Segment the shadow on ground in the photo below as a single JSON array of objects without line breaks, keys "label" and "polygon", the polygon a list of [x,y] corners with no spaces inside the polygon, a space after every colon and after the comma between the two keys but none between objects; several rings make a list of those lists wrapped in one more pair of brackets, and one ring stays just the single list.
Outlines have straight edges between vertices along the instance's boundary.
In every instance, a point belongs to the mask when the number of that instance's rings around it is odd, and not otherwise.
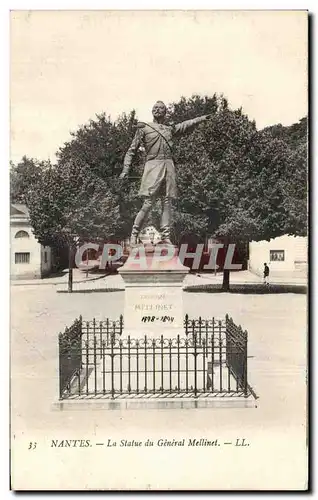
[{"label": "shadow on ground", "polygon": [[54,278],[63,277],[68,274],[68,270],[61,270],[59,271],[53,272],[45,277],[45,279],[49,279]]},{"label": "shadow on ground", "polygon": [[257,283],[255,284],[230,284],[230,290],[226,292],[222,290],[222,285],[218,284],[196,285],[188,286],[184,288],[184,292],[205,293],[224,293],[247,294],[280,294],[284,293],[307,294],[307,286],[303,285],[292,285],[294,284],[287,285],[281,284],[265,285],[261,283]]},{"label": "shadow on ground", "polygon": [[100,288],[98,289],[87,289],[73,290],[72,292],[68,292],[68,290],[57,290],[57,293],[70,293],[74,294],[83,293],[97,293],[104,292],[102,293],[109,292],[120,292],[124,291],[124,289],[118,288]]}]

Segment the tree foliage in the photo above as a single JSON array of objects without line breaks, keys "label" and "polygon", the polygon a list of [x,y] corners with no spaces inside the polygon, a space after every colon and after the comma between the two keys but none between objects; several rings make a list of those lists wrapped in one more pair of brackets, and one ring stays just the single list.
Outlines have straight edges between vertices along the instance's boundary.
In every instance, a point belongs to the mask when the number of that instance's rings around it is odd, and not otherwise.
[{"label": "tree foliage", "polygon": [[[204,114],[212,114],[212,120],[201,125],[190,134],[181,138],[176,142],[174,152],[176,164],[179,195],[174,216],[174,229],[176,242],[186,233],[196,234],[201,240],[207,235],[221,238],[227,242],[239,242],[267,239],[287,233],[301,235],[306,233],[307,207],[307,121],[304,117],[300,122],[289,127],[278,125],[258,131],[254,122],[250,120],[241,109],[231,110],[226,99],[222,95],[204,96],[195,95],[190,98],[182,97],[179,101],[168,106],[167,121],[175,123]],[[137,119],[133,111],[122,115],[113,123],[106,114],[100,114],[71,134],[71,138],[58,150],[56,166],[25,158],[16,166],[12,165],[11,171],[12,199],[28,203],[32,223],[36,236],[45,244],[77,238],[84,239],[123,239],[129,235],[134,217],[140,205],[137,194],[143,169],[144,160],[142,150],[136,155],[128,182],[121,182],[118,178],[122,168],[124,156],[134,135]],[[160,205],[158,201],[153,214],[153,220],[158,222],[160,214]]]},{"label": "tree foliage", "polygon": [[[203,114],[212,113],[213,119],[207,124],[202,125],[189,136],[184,137],[177,143],[175,153],[178,172],[179,199],[175,219],[175,232],[179,236],[186,228],[202,236],[211,235],[233,242],[269,239],[284,234],[304,234],[306,230],[306,174],[307,170],[306,155],[306,142],[303,142],[303,131],[305,120],[301,120],[301,127],[290,127],[293,139],[288,144],[282,136],[273,135],[271,130],[258,131],[254,122],[249,120],[242,110],[230,110],[227,101],[224,97],[204,97],[194,96],[190,99],[182,98],[179,102],[169,107],[169,118],[176,122]],[[301,147],[296,147],[296,137],[301,143]]]},{"label": "tree foliage", "polygon": [[266,128],[264,132],[269,134],[274,139],[279,139],[289,146],[289,168],[286,169],[284,176],[280,178],[280,187],[283,199],[284,210],[288,215],[284,221],[283,233],[301,236],[305,236],[307,232],[308,202],[307,198],[308,186],[308,121],[306,116],[296,123],[288,127],[281,126],[281,124]]},{"label": "tree foliage", "polygon": [[292,149],[297,149],[301,145],[306,145],[308,137],[308,121],[307,117],[304,117],[295,123],[290,126],[284,126],[281,124],[279,124],[267,127],[264,130],[269,132],[273,138],[277,138],[282,140],[288,144]]},{"label": "tree foliage", "polygon": [[130,142],[133,127],[136,123],[134,111],[128,116],[123,114],[114,124],[104,114],[98,116],[72,134],[72,139],[59,149],[57,156],[57,164],[46,170],[33,186],[32,190],[27,196],[31,220],[36,235],[42,243],[67,241],[69,243],[75,239],[86,240],[105,240],[113,238],[120,239],[125,237],[131,229],[132,220],[138,204],[137,193],[140,174],[139,156],[135,159],[132,182],[123,185],[118,178],[122,165],[123,157]]},{"label": "tree foliage", "polygon": [[15,165],[14,163],[10,162],[10,199],[11,203],[26,203],[26,198],[31,190],[41,177],[42,173],[49,167],[50,163],[41,161],[23,156],[20,162]]},{"label": "tree foliage", "polygon": [[[104,114],[97,115],[95,120],[90,120],[88,124],[81,127],[72,135],[72,139],[59,149],[58,155],[57,169],[64,172],[70,163],[76,171],[81,172],[80,184],[83,188],[81,196],[83,200],[81,221],[87,228],[86,234],[91,231],[92,236],[103,238],[115,237],[119,239],[125,238],[130,232],[134,215],[138,207],[139,200],[137,196],[143,165],[142,153],[137,153],[133,163],[129,183],[122,183],[118,177],[122,170],[123,158],[130,144],[137,123],[134,110],[129,115],[123,114],[114,123]],[[92,224],[84,220],[94,213]],[[89,184],[89,191],[90,199],[86,201],[87,188],[85,184]],[[112,215],[114,222],[109,222]],[[97,216],[97,205],[99,214]]]}]

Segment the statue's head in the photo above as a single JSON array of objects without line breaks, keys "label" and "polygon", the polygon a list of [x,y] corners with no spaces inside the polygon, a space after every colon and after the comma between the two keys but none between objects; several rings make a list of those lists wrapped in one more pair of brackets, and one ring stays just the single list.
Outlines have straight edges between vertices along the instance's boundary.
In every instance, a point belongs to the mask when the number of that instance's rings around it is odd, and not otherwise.
[{"label": "statue's head", "polygon": [[166,114],[166,105],[161,101],[157,101],[154,105],[152,109],[152,113],[155,119],[156,118],[163,118]]}]

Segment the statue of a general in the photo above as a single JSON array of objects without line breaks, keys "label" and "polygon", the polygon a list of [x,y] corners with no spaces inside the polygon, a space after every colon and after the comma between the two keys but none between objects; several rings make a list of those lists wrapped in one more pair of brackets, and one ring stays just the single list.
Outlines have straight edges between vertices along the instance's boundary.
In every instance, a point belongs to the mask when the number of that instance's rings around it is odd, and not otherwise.
[{"label": "statue of a general", "polygon": [[127,176],[135,153],[142,144],[144,146],[146,154],[146,161],[139,191],[139,195],[145,199],[141,209],[135,219],[132,230],[130,242],[132,246],[138,244],[138,236],[153,204],[157,197],[162,197],[162,211],[160,227],[162,241],[171,245],[171,222],[172,200],[177,197],[177,189],[176,176],[172,150],[174,139],[185,133],[193,130],[195,126],[210,118],[212,115],[205,115],[173,125],[165,125],[164,121],[166,113],[166,105],[161,101],[157,101],[154,105],[152,111],[154,121],[150,123],[138,122],[135,136],[125,156],[123,170],[120,176],[122,179]]}]

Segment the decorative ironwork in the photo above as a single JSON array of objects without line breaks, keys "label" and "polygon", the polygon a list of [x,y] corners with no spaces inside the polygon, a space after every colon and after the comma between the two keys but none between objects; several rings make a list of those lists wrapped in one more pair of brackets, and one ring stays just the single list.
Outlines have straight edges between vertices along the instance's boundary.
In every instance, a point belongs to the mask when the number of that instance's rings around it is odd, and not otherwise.
[{"label": "decorative ironwork", "polygon": [[62,333],[59,334],[59,372],[60,394],[60,398],[65,392],[70,393],[70,385],[71,381],[81,370],[82,366],[81,357],[82,335],[82,318],[80,315],[80,318],[75,320],[73,324]]},{"label": "decorative ironwork", "polygon": [[123,336],[123,317],[116,321],[90,321],[76,320],[72,326],[59,336],[60,352],[60,398],[106,397],[110,398],[131,397],[186,397],[229,396],[249,396],[250,391],[247,379],[247,333],[228,316],[221,320],[213,318],[208,320],[199,319],[191,319],[186,315],[184,321],[184,335],[178,335],[173,338],[152,338],[146,335],[136,338]]}]

